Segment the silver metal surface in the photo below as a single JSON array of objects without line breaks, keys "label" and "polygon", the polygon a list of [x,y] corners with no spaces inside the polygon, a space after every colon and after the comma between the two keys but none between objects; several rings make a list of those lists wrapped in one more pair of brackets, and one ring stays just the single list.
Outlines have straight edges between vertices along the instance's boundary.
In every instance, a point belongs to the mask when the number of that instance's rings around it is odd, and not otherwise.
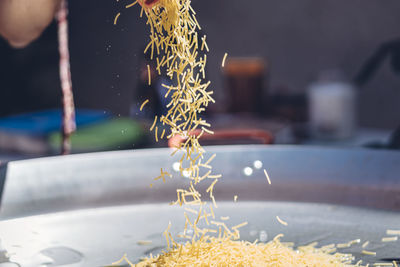
[{"label": "silver metal surface", "polygon": [[[333,149],[313,147],[281,146],[228,146],[226,147],[208,147],[206,157],[217,154],[213,164],[215,172],[225,175],[216,188],[216,200],[231,200],[236,191],[242,200],[281,200],[319,202],[366,206],[389,209],[400,210],[400,151],[379,151],[363,149]],[[171,150],[167,149],[128,151],[72,155],[11,162],[0,168],[0,181],[6,179],[2,198],[0,218],[6,218],[89,207],[98,207],[122,204],[132,204],[165,202],[174,200],[176,187],[187,185],[187,180],[181,177],[173,169],[173,164],[179,160],[180,156],[170,157]],[[158,183],[150,190],[149,185],[154,182],[153,178],[159,175],[161,167],[176,176],[165,184]],[[269,186],[263,172],[263,168],[267,169],[272,180],[272,186]],[[260,161],[263,166],[258,169],[254,167],[255,161]],[[209,186],[203,182],[203,188]]]},{"label": "silver metal surface", "polygon": [[[177,187],[188,185],[188,180],[173,169],[180,156],[170,157],[170,149],[131,151],[85,154],[10,162],[0,168],[0,181],[5,180],[0,213],[0,238],[12,261],[23,267],[44,266],[102,266],[117,260],[126,252],[134,261],[151,252],[157,253],[166,245],[161,235],[170,220],[174,222],[172,232],[176,234],[183,228],[182,210],[163,204],[175,200]],[[372,242],[368,249],[378,252],[377,258],[396,258],[400,249],[399,243],[380,243],[387,228],[400,229],[400,204],[400,153],[396,151],[378,151],[362,149],[345,149],[309,148],[289,146],[233,146],[229,147],[208,147],[206,157],[217,154],[213,164],[215,172],[223,174],[223,178],[217,185],[214,192],[219,203],[218,216],[230,216],[232,225],[248,220],[249,225],[243,229],[242,238],[251,241],[257,238],[269,240],[281,231],[286,235],[283,241],[293,241],[300,245],[314,241],[321,241],[322,245],[334,242],[339,243],[358,238]],[[161,168],[174,174],[174,178],[165,183],[152,181],[159,173]],[[376,258],[360,255],[360,244],[348,250],[358,258],[374,263]],[[322,204],[327,203],[379,208],[389,211]],[[289,227],[284,227],[275,220],[276,215],[289,222]],[[140,240],[152,240],[151,246],[141,246],[136,243]],[[271,200],[278,201],[315,202],[320,204],[269,202]],[[264,167],[273,181],[269,186],[263,171]],[[235,194],[239,196],[239,203],[232,203]],[[203,183],[200,189],[204,190],[209,184]]]},{"label": "silver metal surface", "polygon": [[[74,211],[7,220],[0,223],[0,234],[4,244],[11,256],[11,261],[19,263],[22,267],[45,266],[86,266],[93,267],[106,265],[118,260],[126,253],[131,260],[136,262],[142,257],[151,253],[158,253],[166,244],[162,234],[169,221],[173,221],[171,232],[175,235],[183,229],[184,220],[181,208],[166,205],[154,204],[150,205],[133,205]],[[231,226],[245,221],[249,222],[248,226],[241,229],[241,235],[243,239],[253,241],[260,238],[260,233],[270,240],[279,233],[285,234],[283,241],[295,242],[298,246],[317,241],[322,245],[347,242],[356,239],[361,239],[361,243],[340,251],[353,253],[356,258],[371,263],[378,262],[380,258],[390,258],[397,257],[400,246],[399,242],[382,243],[381,238],[385,236],[387,229],[400,229],[400,214],[395,212],[380,211],[331,205],[272,202],[247,202],[229,203],[220,203],[216,216],[228,216],[232,218],[226,223]],[[361,244],[367,240],[371,243],[366,249],[377,252],[377,257],[361,255]],[[276,214],[289,223],[287,227],[283,226],[275,219]],[[137,244],[139,240],[149,240],[153,242],[149,245],[145,246]]]}]

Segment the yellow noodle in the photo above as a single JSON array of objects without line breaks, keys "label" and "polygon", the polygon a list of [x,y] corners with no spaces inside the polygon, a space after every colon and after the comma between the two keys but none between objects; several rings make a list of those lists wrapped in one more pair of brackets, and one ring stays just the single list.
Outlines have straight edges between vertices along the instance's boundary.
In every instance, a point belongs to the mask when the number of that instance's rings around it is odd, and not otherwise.
[{"label": "yellow noodle", "polygon": [[388,230],[386,231],[387,235],[400,235],[400,230]]},{"label": "yellow noodle", "polygon": [[281,225],[287,226],[288,224],[288,223],[284,221],[278,216],[276,216],[276,218],[280,224],[283,224]]},{"label": "yellow noodle", "polygon": [[271,185],[271,181],[269,176],[266,170],[264,168],[264,173],[266,177],[269,184]]},{"label": "yellow noodle", "polygon": [[137,0],[132,3],[128,5],[126,5],[126,8],[129,8],[137,4],[139,2]]},{"label": "yellow noodle", "polygon": [[119,13],[115,16],[114,21],[114,25],[116,25],[119,17],[121,14]]},{"label": "yellow noodle", "polygon": [[367,255],[376,256],[376,252],[375,252],[364,250],[363,249],[361,253],[365,255]]},{"label": "yellow noodle", "polygon": [[140,107],[140,111],[142,111],[144,107],[149,101],[147,98],[142,104]]},{"label": "yellow noodle", "polygon": [[157,120],[157,116],[155,116],[152,126],[151,125],[150,130],[151,132],[154,128],[156,124]]},{"label": "yellow noodle", "polygon": [[138,243],[136,244],[144,246],[149,245],[153,244],[152,243],[152,241],[150,240],[140,240],[136,242]]},{"label": "yellow noodle", "polygon": [[225,63],[228,55],[229,54],[225,53],[222,61],[222,67],[225,67]]},{"label": "yellow noodle", "polygon": [[147,65],[148,79],[148,84],[150,87],[151,83],[151,74],[150,67],[151,66]]},{"label": "yellow noodle", "polygon": [[392,237],[386,237],[382,238],[382,240],[380,241],[385,242],[394,242],[398,240],[398,237],[396,236]]}]

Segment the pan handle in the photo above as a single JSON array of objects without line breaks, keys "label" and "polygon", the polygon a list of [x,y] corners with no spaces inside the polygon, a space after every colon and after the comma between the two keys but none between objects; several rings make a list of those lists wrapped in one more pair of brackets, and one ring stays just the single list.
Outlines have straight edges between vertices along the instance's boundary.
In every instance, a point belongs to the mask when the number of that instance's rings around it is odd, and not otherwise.
[{"label": "pan handle", "polygon": [[[252,140],[262,144],[273,144],[273,137],[271,133],[265,130],[257,129],[228,129],[226,130],[218,130],[211,134],[204,132],[200,138],[202,140],[212,141],[221,140]],[[168,147],[173,148],[179,147],[181,143],[187,139],[180,135],[176,135],[168,140]],[[197,129],[197,130],[191,132],[190,135],[200,136],[201,130]]]}]

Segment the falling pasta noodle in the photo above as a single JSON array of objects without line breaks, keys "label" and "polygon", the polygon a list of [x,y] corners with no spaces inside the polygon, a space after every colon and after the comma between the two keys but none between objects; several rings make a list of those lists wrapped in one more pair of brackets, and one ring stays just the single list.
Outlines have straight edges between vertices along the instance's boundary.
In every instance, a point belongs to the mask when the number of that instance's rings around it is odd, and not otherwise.
[{"label": "falling pasta noodle", "polygon": [[229,54],[225,53],[222,61],[222,67],[225,67],[226,60],[228,55]]},{"label": "falling pasta noodle", "polygon": [[[204,80],[207,55],[200,56],[201,50],[208,50],[205,36],[200,38],[197,32],[200,28],[189,0],[162,0],[151,8],[142,8],[142,12],[147,16],[147,23],[150,27],[150,41],[145,49],[145,53],[149,53],[152,60],[157,61],[156,69],[158,73],[164,72],[171,80],[171,84],[161,84],[167,90],[165,97],[169,99],[167,106],[168,112],[160,117],[156,117],[150,129],[154,131],[156,142],[161,138],[170,138],[179,135],[187,140],[175,148],[174,154],[180,151],[183,153],[179,166],[180,173],[190,179],[190,186],[186,189],[178,189],[175,204],[180,205],[194,205],[198,211],[197,218],[190,219],[187,215],[187,224],[194,228],[193,240],[199,238],[207,230],[196,227],[201,219],[207,220],[208,215],[212,212],[205,202],[201,199],[196,187],[200,182],[206,180],[212,182],[207,191],[214,207],[216,207],[216,203],[213,190],[221,175],[213,174],[210,165],[215,156],[205,159],[205,151],[200,145],[198,139],[204,133],[213,134],[208,123],[202,118],[202,114],[210,103],[215,102],[212,96],[213,92],[208,90],[210,82]],[[158,127],[161,123],[165,128],[160,137],[158,134]],[[201,130],[199,135],[193,134],[197,129]],[[151,83],[149,66],[148,64],[149,84]],[[203,169],[207,169],[207,173],[201,174]],[[171,240],[171,244],[175,243]]]},{"label": "falling pasta noodle", "polygon": [[264,173],[266,177],[269,184],[271,185],[271,180],[266,170],[264,168]]},{"label": "falling pasta noodle", "polygon": [[142,104],[140,107],[140,111],[142,111],[145,106],[149,101],[147,98]]},{"label": "falling pasta noodle", "polygon": [[[203,133],[214,133],[209,129],[211,125],[202,118],[202,114],[210,103],[214,103],[213,92],[209,90],[210,82],[205,80],[205,67],[207,60],[207,54],[201,55],[202,51],[209,51],[205,36],[199,36],[198,30],[201,29],[189,0],[161,0],[149,8],[142,7],[141,14],[145,14],[147,18],[147,24],[150,28],[150,40],[144,52],[150,54],[151,59],[156,62],[156,69],[159,74],[163,72],[170,78],[171,84],[161,84],[167,91],[165,95],[169,102],[166,106],[169,111],[165,114],[155,118],[150,130],[155,130],[155,137],[158,141],[158,125],[162,125],[164,129],[160,138],[171,138],[178,135],[186,139],[174,148],[172,155],[180,153],[179,170],[180,174],[188,178],[189,188],[176,190],[177,199],[173,204],[185,207],[185,226],[183,232],[176,237],[187,239],[186,243],[178,243],[170,232],[171,222],[163,233],[169,249],[156,256],[151,256],[134,265],[125,257],[116,263],[126,262],[132,266],[319,266],[349,266],[354,259],[350,254],[337,253],[335,245],[318,248],[311,245],[300,247],[296,251],[287,244],[281,243],[280,238],[284,235],[279,235],[268,243],[263,243],[240,241],[240,228],[247,226],[247,221],[232,227],[227,226],[227,217],[221,217],[221,221],[215,221],[214,210],[217,206],[214,194],[214,187],[222,176],[218,174],[213,174],[211,164],[216,155],[205,159],[205,150],[200,146],[199,139]],[[211,182],[207,192],[211,203],[204,201],[197,189],[198,184],[205,181]],[[166,177],[173,177],[162,169],[160,175],[155,180],[166,182]],[[198,225],[201,220],[208,228],[203,228]],[[134,6],[137,1],[125,7]],[[269,183],[269,177],[264,169]],[[196,130],[201,134],[195,135]],[[280,220],[283,225],[287,222]],[[237,202],[237,195],[233,200]],[[227,53],[222,61],[226,60]]]},{"label": "falling pasta noodle", "polygon": [[148,80],[148,84],[150,87],[151,83],[151,74],[150,65],[147,65]]},{"label": "falling pasta noodle", "polygon": [[288,226],[288,223],[280,218],[279,216],[276,216],[277,221],[281,224],[285,226]]},{"label": "falling pasta noodle", "polygon": [[119,13],[115,16],[114,21],[114,25],[116,25],[119,17],[121,14],[122,13]]}]

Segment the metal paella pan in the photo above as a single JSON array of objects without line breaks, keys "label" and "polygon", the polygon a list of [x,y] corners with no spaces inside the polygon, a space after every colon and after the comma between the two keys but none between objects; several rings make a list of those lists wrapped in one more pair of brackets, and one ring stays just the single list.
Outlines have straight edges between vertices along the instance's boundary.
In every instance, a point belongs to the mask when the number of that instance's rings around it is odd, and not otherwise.
[{"label": "metal paella pan", "polygon": [[[175,188],[187,185],[187,179],[178,176],[164,184],[160,183],[151,188],[152,179],[158,175],[160,167],[173,173],[177,157],[169,157],[169,149],[151,150],[99,153],[10,162],[0,170],[4,182],[1,207],[0,236],[3,248],[10,256],[7,260],[23,266],[104,266],[118,259],[125,253],[135,262],[147,254],[160,252],[166,243],[161,234],[169,222],[173,220],[172,233],[176,234],[183,228],[184,220],[181,208],[165,204],[176,199]],[[207,148],[208,153],[218,153],[213,165],[215,171],[225,175],[216,188],[215,193],[219,206],[217,213],[221,216],[230,216],[232,225],[245,221],[250,222],[241,232],[242,239],[251,241],[262,238],[267,241],[280,233],[286,234],[282,241],[290,241],[300,245],[318,241],[321,245],[346,242],[355,239],[371,242],[368,249],[378,252],[376,257],[361,254],[361,242],[342,252],[350,252],[358,259],[373,263],[400,257],[400,242],[381,243],[381,238],[385,236],[387,229],[400,229],[400,153],[393,151],[378,151],[359,149],[350,150],[285,146],[232,146]],[[263,172],[264,168],[268,170],[273,185],[268,184]],[[290,224],[286,227],[276,221],[277,214]],[[234,195],[238,195],[238,203],[233,202]]]}]

